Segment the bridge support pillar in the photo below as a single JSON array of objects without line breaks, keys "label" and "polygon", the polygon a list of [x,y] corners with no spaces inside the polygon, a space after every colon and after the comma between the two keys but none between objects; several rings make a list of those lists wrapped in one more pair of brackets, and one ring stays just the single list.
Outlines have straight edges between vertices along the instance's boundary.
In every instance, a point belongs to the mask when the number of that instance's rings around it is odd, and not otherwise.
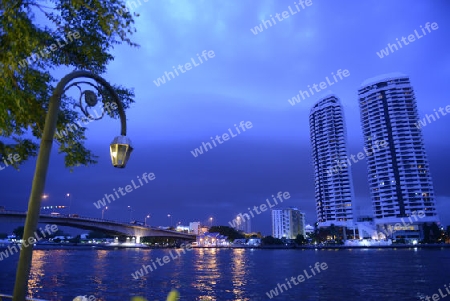
[{"label": "bridge support pillar", "polygon": [[136,236],[136,238],[135,242],[137,243],[141,243],[141,236]]}]

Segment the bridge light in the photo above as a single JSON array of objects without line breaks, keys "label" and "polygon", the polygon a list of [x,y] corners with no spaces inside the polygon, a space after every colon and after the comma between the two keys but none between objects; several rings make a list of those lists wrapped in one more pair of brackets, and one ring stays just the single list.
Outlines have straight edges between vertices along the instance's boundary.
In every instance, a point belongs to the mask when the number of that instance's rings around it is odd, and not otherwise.
[{"label": "bridge light", "polygon": [[116,136],[110,145],[110,153],[113,166],[119,168],[124,168],[126,165],[131,153],[133,149],[131,145],[131,140],[125,136]]}]

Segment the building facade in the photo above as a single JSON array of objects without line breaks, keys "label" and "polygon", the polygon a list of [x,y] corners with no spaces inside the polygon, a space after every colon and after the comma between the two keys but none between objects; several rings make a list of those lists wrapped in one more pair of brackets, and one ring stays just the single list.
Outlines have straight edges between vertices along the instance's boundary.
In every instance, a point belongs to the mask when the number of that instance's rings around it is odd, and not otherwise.
[{"label": "building facade", "polygon": [[201,229],[201,223],[199,222],[190,222],[189,227],[189,232],[193,233],[197,235],[201,234],[200,227]]},{"label": "building facade", "polygon": [[295,239],[299,234],[305,236],[305,214],[301,212],[296,208],[290,208],[286,209],[272,209],[272,229],[273,237],[281,239],[281,238],[290,239]]},{"label": "building facade", "polygon": [[346,130],[343,110],[339,99],[334,94],[323,98],[316,103],[311,110],[309,115],[310,131],[314,169],[315,189],[315,195],[317,218],[320,227],[328,227],[332,224],[339,226],[351,227],[353,220],[353,213],[352,202],[354,198],[353,191],[353,185],[346,142]]},{"label": "building facade", "polygon": [[372,200],[375,223],[380,226],[405,222],[415,224],[439,221],[435,206],[434,192],[430,170],[420,126],[415,125],[419,119],[415,95],[408,76],[399,73],[379,76],[365,81],[358,91],[361,121],[363,130],[365,149],[377,149],[376,141],[384,141],[386,147],[379,149],[370,156],[367,156],[368,172],[368,179]]}]

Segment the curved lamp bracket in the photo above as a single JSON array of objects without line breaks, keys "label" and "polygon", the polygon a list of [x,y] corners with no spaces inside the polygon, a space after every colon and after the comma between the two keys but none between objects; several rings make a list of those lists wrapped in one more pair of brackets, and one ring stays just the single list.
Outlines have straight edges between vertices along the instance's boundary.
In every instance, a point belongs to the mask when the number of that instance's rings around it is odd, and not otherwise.
[{"label": "curved lamp bracket", "polygon": [[[91,120],[97,120],[102,119],[106,111],[109,111],[110,109],[105,102],[101,101],[102,105],[102,110],[100,115],[95,108],[99,102],[99,97],[102,97],[102,93],[105,89],[109,93],[117,108],[121,123],[121,135],[114,138],[110,146],[110,153],[113,167],[124,168],[128,160],[133,149],[130,139],[126,137],[126,118],[123,106],[117,94],[107,81],[101,77],[92,73],[85,71],[74,71],[63,78],[58,84],[52,97],[58,97],[58,99],[68,90],[73,87],[76,87],[79,91],[78,103],[75,103],[74,106],[79,108],[85,116]],[[81,77],[93,79],[95,83],[86,80],[72,81]],[[82,85],[87,85],[92,89],[87,89],[83,90]],[[94,115],[92,111],[96,112]]]}]

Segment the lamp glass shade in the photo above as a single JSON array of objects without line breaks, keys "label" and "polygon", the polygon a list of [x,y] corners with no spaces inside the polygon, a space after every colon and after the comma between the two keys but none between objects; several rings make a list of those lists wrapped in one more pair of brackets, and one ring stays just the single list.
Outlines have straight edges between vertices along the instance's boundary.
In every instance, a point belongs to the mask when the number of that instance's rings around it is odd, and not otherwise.
[{"label": "lamp glass shade", "polygon": [[110,145],[110,153],[113,166],[119,168],[125,168],[126,165],[131,153],[133,149],[130,139],[124,136],[116,136]]}]

